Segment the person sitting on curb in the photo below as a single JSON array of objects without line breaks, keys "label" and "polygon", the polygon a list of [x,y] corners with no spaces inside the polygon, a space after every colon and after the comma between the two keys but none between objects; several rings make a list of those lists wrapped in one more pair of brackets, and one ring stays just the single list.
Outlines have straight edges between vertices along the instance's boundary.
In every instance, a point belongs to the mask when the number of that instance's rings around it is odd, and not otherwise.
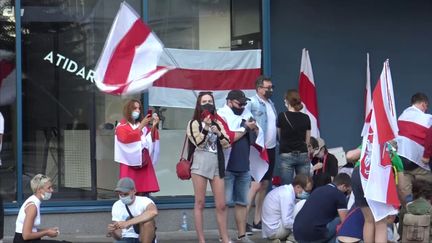
[{"label": "person sitting on curb", "polygon": [[294,179],[293,183],[289,185],[284,185],[274,189],[268,193],[264,200],[262,214],[262,236],[274,242],[279,242],[286,239],[291,234],[295,216],[294,215],[294,211],[296,202],[296,198],[300,199],[304,193],[312,190],[312,179],[305,175],[297,175]]},{"label": "person sitting on curb", "polygon": [[136,196],[135,182],[129,177],[124,177],[119,180],[115,189],[115,191],[119,196],[120,199],[113,204],[112,211],[112,220],[113,222],[108,225],[108,229],[109,235],[115,239],[117,243],[153,243],[156,237],[155,233],[156,229],[155,224],[155,219],[158,214],[157,208],[153,201],[150,198],[142,196]]}]

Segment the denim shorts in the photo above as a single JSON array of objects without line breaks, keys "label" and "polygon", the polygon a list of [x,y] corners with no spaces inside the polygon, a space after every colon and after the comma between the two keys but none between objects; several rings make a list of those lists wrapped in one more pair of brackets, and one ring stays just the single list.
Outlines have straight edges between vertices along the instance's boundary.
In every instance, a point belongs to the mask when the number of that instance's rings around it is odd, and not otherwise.
[{"label": "denim shorts", "polygon": [[248,206],[248,193],[250,186],[251,180],[251,176],[249,171],[245,172],[236,172],[226,171],[224,179],[225,187],[225,197],[227,205],[231,205],[235,204],[237,205]]}]

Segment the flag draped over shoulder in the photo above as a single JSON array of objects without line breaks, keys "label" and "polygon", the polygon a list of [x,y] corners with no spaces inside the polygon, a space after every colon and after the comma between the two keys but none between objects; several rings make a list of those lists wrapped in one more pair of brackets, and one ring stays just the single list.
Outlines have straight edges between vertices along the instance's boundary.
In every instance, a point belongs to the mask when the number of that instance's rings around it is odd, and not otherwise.
[{"label": "flag draped over shoulder", "polygon": [[308,50],[303,49],[302,53],[300,74],[299,81],[299,94],[301,98],[304,105],[303,109],[301,111],[309,116],[311,123],[311,136],[316,137],[320,137],[319,127],[319,123],[317,99],[316,88],[315,86],[311,63]]},{"label": "flag draped over shoulder", "polygon": [[[261,180],[267,171],[269,166],[268,161],[269,161],[267,151],[265,147],[265,142],[264,133],[257,123],[258,129],[258,133],[254,144],[251,145],[249,158],[250,164],[250,173],[256,182]],[[240,116],[235,115],[230,108],[226,104],[220,109],[218,109],[217,114],[227,123],[228,128],[232,132],[242,132],[246,129],[241,126],[242,120],[246,120],[253,116],[246,108]],[[229,148],[224,150],[225,160],[225,164],[227,167],[230,158],[231,148]]]},{"label": "flag draped over shoulder", "polygon": [[370,68],[369,57],[369,53],[367,53],[367,57],[366,74],[366,79],[365,98],[365,113],[364,124],[361,135],[363,137],[368,134],[368,130],[370,122],[371,116],[372,106],[371,87]]},{"label": "flag draped over shoulder", "polygon": [[151,31],[149,27],[141,20],[139,15],[126,2],[122,2],[119,10],[109,33],[99,60],[95,69],[95,83],[100,90],[104,92],[116,95],[128,95],[142,92],[150,87],[154,81],[167,72],[170,68],[157,66],[158,61],[163,50],[163,45]]},{"label": "flag draped over shoulder", "polygon": [[152,106],[163,106],[168,107],[191,108],[195,107],[198,92],[212,90],[217,107],[222,107],[225,103],[226,96],[229,91],[235,89],[242,90],[247,96],[251,96],[255,94],[255,80],[261,73],[261,50],[229,51],[214,51],[192,50],[175,49],[165,48],[165,52],[162,55],[159,62],[159,66],[174,66],[177,68],[169,72],[156,81],[149,90],[149,104]]},{"label": "flag draped over shoulder", "polygon": [[398,129],[395,108],[392,80],[388,60],[384,64],[383,70],[373,92],[373,103],[370,124],[367,136],[363,136],[362,152],[360,162],[360,173],[365,197],[373,214],[376,221],[379,221],[389,215],[397,214],[400,203],[398,198],[394,172],[392,167],[388,142],[396,137],[398,133]]}]

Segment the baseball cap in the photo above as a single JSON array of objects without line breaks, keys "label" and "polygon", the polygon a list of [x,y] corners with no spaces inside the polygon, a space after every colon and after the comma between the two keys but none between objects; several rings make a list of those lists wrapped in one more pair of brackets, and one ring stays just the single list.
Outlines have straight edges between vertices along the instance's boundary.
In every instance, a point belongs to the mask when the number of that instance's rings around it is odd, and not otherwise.
[{"label": "baseball cap", "polygon": [[324,146],[325,148],[325,141],[321,138],[317,138],[311,137],[310,142],[311,145],[314,150],[313,153],[314,158]]},{"label": "baseball cap", "polygon": [[243,104],[246,104],[249,99],[250,101],[250,99],[246,97],[243,91],[239,90],[231,90],[228,94],[226,98],[228,100],[236,100]]},{"label": "baseball cap", "polygon": [[135,185],[134,181],[130,178],[128,177],[124,177],[119,180],[115,189],[116,192],[121,192],[125,193],[135,189]]}]

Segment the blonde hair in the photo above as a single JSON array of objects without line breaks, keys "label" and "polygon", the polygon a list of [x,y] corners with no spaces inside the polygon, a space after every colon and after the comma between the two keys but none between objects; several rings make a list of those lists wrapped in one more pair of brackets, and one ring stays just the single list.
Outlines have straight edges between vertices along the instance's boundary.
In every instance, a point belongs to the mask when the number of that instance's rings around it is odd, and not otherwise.
[{"label": "blonde hair", "polygon": [[48,177],[42,174],[38,174],[33,177],[33,178],[30,182],[31,190],[32,188],[33,193],[36,193],[37,190],[43,187],[44,187],[47,182],[51,182],[51,178]]}]

